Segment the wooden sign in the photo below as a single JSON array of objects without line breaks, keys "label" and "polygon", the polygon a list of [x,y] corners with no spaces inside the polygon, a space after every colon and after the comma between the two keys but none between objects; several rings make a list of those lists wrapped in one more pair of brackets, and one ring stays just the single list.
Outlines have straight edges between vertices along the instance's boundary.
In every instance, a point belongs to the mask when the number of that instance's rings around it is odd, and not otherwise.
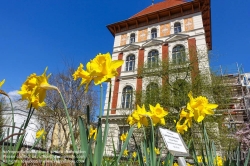
[{"label": "wooden sign", "polygon": [[161,135],[168,150],[173,156],[189,156],[188,148],[187,147],[180,134],[176,132],[174,132],[170,130],[162,128],[159,128]]}]

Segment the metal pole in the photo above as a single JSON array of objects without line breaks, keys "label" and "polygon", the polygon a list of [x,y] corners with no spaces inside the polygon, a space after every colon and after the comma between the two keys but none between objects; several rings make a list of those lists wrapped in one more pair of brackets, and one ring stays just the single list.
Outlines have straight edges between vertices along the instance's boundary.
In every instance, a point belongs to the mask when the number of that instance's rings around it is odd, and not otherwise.
[{"label": "metal pole", "polygon": [[186,166],[186,162],[184,158],[185,157],[179,157],[177,158],[178,164],[180,166]]}]

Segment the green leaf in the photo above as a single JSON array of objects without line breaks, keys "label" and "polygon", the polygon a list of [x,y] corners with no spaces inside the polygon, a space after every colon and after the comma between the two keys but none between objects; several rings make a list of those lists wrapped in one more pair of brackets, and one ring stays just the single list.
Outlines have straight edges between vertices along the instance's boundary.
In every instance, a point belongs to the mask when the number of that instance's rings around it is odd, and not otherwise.
[{"label": "green leaf", "polygon": [[81,117],[78,117],[78,121],[80,133],[80,149],[82,153],[83,151],[83,155],[85,159],[87,157],[88,145],[88,139],[87,141],[88,137],[86,129],[86,127]]},{"label": "green leaf", "polygon": [[14,164],[14,166],[22,166],[22,160],[18,159],[17,159]]},{"label": "green leaf", "polygon": [[103,156],[103,152],[104,152],[102,148],[103,145],[102,140],[102,129],[100,125],[98,128],[97,135],[97,137],[96,144],[94,152],[94,158],[93,165],[96,166],[94,165],[100,166],[102,161]]},{"label": "green leaf", "polygon": [[248,164],[250,153],[250,148],[248,151],[247,158],[245,159],[244,166],[248,166]]}]

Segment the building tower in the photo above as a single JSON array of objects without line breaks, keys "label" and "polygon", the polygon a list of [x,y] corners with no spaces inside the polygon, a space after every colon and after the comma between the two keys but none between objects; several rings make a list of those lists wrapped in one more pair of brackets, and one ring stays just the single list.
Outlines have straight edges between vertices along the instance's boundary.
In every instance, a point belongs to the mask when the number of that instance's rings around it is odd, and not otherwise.
[{"label": "building tower", "polygon": [[[212,49],[211,39],[210,0],[195,0],[191,1],[173,0],[162,0],[162,2],[153,4],[129,18],[123,21],[108,25],[107,27],[114,37],[114,44],[112,56],[112,60],[124,60],[124,64],[118,69],[119,74],[116,78],[112,79],[112,85],[109,122],[110,126],[109,135],[113,137],[114,143],[118,152],[120,146],[119,135],[128,130],[124,126],[126,123],[124,119],[135,107],[135,101],[134,92],[145,90],[150,86],[160,86],[165,80],[159,80],[149,83],[142,77],[138,77],[139,68],[146,65],[150,68],[159,61],[166,61],[170,64],[180,65],[185,62],[191,62],[193,70],[187,78],[187,81],[192,81],[195,77],[197,71],[204,74],[209,74],[209,65],[207,57],[207,51]],[[106,150],[108,155],[112,155],[113,148],[111,139],[108,138]],[[205,59],[201,60],[196,50],[205,50],[206,54]],[[107,113],[108,103],[108,97],[109,91],[107,91],[104,109],[104,118]],[[175,75],[169,76],[169,82],[172,83],[170,78]]]}]

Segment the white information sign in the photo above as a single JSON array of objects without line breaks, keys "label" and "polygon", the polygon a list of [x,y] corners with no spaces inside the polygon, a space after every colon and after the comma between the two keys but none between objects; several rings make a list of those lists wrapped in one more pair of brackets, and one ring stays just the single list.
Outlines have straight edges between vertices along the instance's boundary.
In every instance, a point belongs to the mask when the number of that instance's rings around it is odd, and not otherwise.
[{"label": "white information sign", "polygon": [[180,134],[167,129],[159,128],[161,134],[167,148],[173,156],[188,156],[189,154],[188,149]]}]

